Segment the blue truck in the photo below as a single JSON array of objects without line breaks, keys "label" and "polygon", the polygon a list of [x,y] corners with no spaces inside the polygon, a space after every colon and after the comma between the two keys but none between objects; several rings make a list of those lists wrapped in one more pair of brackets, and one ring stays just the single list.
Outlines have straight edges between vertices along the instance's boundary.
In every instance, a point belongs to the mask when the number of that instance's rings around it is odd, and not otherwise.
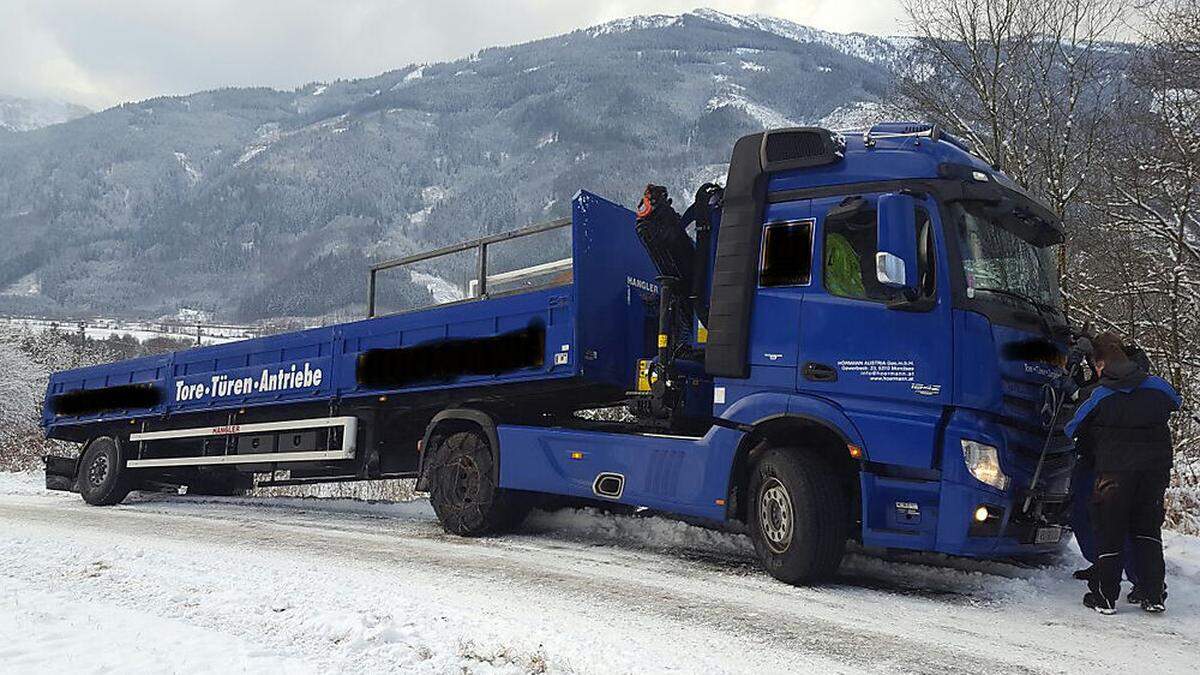
[{"label": "blue truck", "polygon": [[[118,504],[130,491],[186,487],[195,494],[235,494],[257,485],[415,477],[448,532],[477,537],[512,530],[532,507],[579,503],[654,512],[749,534],[768,573],[788,583],[813,583],[834,576],[850,538],[865,546],[977,557],[1018,557],[1052,552],[1061,545],[1073,455],[1052,382],[1062,375],[1069,326],[1059,300],[1056,247],[1063,239],[1061,224],[1050,210],[937,126],[899,121],[845,134],[814,127],[771,130],[742,137],[734,146],[725,187],[706,183],[681,216],[662,187],[649,186],[636,212],[582,190],[573,199],[571,217],[372,266],[366,320],[58,372],[50,377],[42,422],[47,436],[81,444],[79,457],[45,457],[47,488],[78,491],[90,505]],[[383,278],[399,270],[433,269],[454,256],[471,258],[467,284],[423,308],[397,304]],[[540,237],[563,243],[569,254],[538,264],[496,271],[500,247]]]}]

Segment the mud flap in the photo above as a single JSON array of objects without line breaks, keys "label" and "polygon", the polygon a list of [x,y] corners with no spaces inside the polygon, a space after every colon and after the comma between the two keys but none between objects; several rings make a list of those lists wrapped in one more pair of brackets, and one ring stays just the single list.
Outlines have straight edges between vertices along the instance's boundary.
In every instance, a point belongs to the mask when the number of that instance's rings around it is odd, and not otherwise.
[{"label": "mud flap", "polygon": [[429,441],[434,439],[431,435],[422,444],[418,473],[418,478],[414,489],[419,492],[428,492],[430,488],[430,474],[437,468],[445,464],[449,452],[444,443],[439,444],[431,450],[428,446]]},{"label": "mud flap", "polygon": [[51,490],[78,492],[76,483],[78,460],[74,458],[51,456],[44,456],[46,489]]}]

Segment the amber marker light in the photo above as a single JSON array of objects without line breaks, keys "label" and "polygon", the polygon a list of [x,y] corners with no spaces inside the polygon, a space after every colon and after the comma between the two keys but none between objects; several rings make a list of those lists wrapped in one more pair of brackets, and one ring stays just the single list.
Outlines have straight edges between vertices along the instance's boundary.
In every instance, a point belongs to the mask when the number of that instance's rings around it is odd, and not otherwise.
[{"label": "amber marker light", "polygon": [[863,451],[861,447],[853,444],[848,444],[847,447],[850,456],[854,459],[861,459],[863,455]]}]

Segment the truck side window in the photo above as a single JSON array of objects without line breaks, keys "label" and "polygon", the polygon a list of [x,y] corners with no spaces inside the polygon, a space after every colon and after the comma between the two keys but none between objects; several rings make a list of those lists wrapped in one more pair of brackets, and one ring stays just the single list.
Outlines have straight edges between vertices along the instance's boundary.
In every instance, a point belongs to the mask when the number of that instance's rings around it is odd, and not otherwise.
[{"label": "truck side window", "polygon": [[767,224],[764,234],[760,272],[760,285],[764,287],[802,285],[809,284],[811,277],[813,225],[814,221],[809,219],[799,221]]},{"label": "truck side window", "polygon": [[920,298],[934,298],[936,293],[936,281],[935,268],[936,252],[933,227],[927,211],[921,207],[916,210],[917,242],[919,277],[918,289]]},{"label": "truck side window", "polygon": [[[825,287],[830,294],[844,297],[887,302],[896,298],[896,292],[878,283],[875,267],[875,257],[878,250],[875,227],[876,211],[867,207],[853,210],[843,210],[838,217],[827,219],[824,226],[823,270]],[[932,227],[927,212],[918,208],[916,215],[918,262],[918,286],[921,297],[933,297],[936,287],[934,272],[935,252]]]}]

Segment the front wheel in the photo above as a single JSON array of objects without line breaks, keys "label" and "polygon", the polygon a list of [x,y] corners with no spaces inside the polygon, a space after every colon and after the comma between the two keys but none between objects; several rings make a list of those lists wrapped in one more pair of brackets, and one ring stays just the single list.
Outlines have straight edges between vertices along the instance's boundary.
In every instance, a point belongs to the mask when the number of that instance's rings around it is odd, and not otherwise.
[{"label": "front wheel", "polygon": [[130,484],[127,471],[122,463],[118,444],[114,439],[107,437],[93,439],[79,462],[79,486],[81,495],[86,503],[99,506],[119,504],[130,493]]},{"label": "front wheel", "polygon": [[848,535],[849,507],[846,488],[841,478],[822,457],[813,452],[797,448],[775,448],[767,451],[754,467],[750,484],[749,524],[756,550],[764,566],[771,575],[789,584],[802,584],[822,581],[832,577],[840,564]]},{"label": "front wheel", "polygon": [[483,536],[513,529],[523,521],[530,509],[530,502],[517,493],[499,488],[494,479],[495,451],[482,434],[472,431],[463,431],[448,436],[438,450],[439,463],[430,468],[431,485],[430,501],[440,521],[447,532],[464,536]]}]

